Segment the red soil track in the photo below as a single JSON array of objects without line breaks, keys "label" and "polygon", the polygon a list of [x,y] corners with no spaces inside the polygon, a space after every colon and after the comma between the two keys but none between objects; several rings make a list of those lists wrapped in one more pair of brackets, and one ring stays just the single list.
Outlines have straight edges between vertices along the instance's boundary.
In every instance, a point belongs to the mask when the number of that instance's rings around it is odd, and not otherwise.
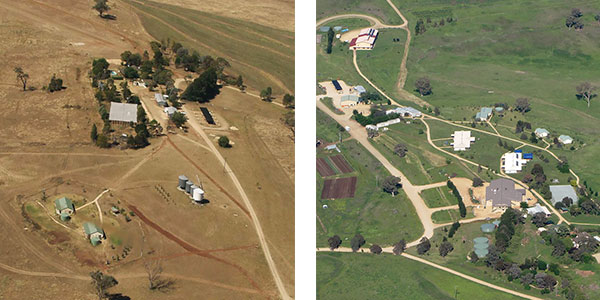
[{"label": "red soil track", "polygon": [[338,170],[345,174],[345,173],[349,173],[353,172],[353,170],[346,160],[343,155],[338,154],[338,155],[333,156],[329,157],[330,159]]},{"label": "red soil track", "polygon": [[350,198],[354,197],[357,179],[357,177],[349,177],[347,178],[342,178],[325,180],[324,185],[321,196],[321,199],[329,199]]},{"label": "red soil track", "polygon": [[322,177],[326,177],[335,175],[335,173],[334,171],[324,158],[318,158],[316,162],[317,170],[321,176]]},{"label": "red soil track", "polygon": [[[262,292],[263,291],[258,285],[252,278],[248,272],[240,266],[233,263],[220,258],[214,256],[209,252],[218,252],[218,250],[203,250],[199,249],[179,238],[170,232],[164,229],[157,224],[152,221],[148,218],[136,207],[132,205],[128,205],[128,208],[134,212],[136,216],[140,218],[146,224],[157,231],[170,240],[176,243],[189,252],[193,254],[220,262],[235,268],[243,274],[248,280],[254,288]],[[223,251],[227,251],[229,249],[220,249]]]}]

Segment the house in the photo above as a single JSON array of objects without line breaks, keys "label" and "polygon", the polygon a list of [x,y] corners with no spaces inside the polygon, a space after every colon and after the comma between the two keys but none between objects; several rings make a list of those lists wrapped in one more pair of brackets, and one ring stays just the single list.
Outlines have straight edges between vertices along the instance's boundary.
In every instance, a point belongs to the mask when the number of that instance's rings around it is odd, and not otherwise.
[{"label": "house", "polygon": [[544,138],[548,136],[549,135],[549,131],[543,128],[536,128],[534,132],[537,137],[540,138]]},{"label": "house", "polygon": [[527,208],[527,213],[532,216],[536,214],[537,213],[544,213],[548,218],[551,214],[547,207],[543,206],[542,207],[539,203],[535,203],[537,204],[533,207]]},{"label": "house", "polygon": [[395,113],[403,117],[407,117],[416,118],[421,117],[422,113],[416,109],[411,107],[398,107],[398,108],[387,110],[386,113],[388,115],[394,113]]},{"label": "house", "polygon": [[526,193],[524,189],[516,189],[513,181],[504,178],[500,178],[491,181],[489,186],[486,188],[486,192],[485,197],[486,201],[492,201],[492,206],[495,208],[507,208],[511,206],[513,202],[518,203],[523,202],[523,197]]},{"label": "house", "polygon": [[167,105],[167,101],[165,99],[164,95],[163,95],[159,93],[155,93],[155,99],[158,105],[164,107],[168,106]]},{"label": "house", "polygon": [[557,202],[561,202],[565,197],[569,197],[573,200],[573,204],[576,204],[578,201],[578,197],[576,193],[574,188],[570,185],[550,185],[549,188],[552,195],[551,201],[552,205],[556,205]]},{"label": "house", "polygon": [[357,37],[352,39],[349,46],[349,50],[369,50],[373,48],[378,35],[378,30],[371,28],[366,28],[360,31]]},{"label": "house", "polygon": [[359,95],[366,92],[366,90],[363,86],[359,85],[357,86],[356,87],[355,85],[354,90],[357,91]]},{"label": "house", "polygon": [[477,113],[475,119],[477,121],[484,121],[488,120],[491,115],[492,115],[493,109],[489,107],[482,107],[480,111],[480,112]]},{"label": "house", "polygon": [[87,222],[83,224],[84,231],[86,238],[90,240],[91,244],[95,246],[101,243],[102,239],[105,239],[105,234],[103,230],[95,225],[95,224],[88,222]]},{"label": "house", "polygon": [[62,198],[56,199],[55,202],[55,208],[56,214],[60,216],[61,220],[65,221],[69,220],[71,215],[75,213],[75,208],[72,202],[69,198],[63,197]]},{"label": "house", "polygon": [[137,104],[123,103],[115,102],[111,102],[111,105],[109,115],[109,121],[116,123],[132,123],[130,122],[137,123]]},{"label": "house", "polygon": [[177,109],[174,107],[166,107],[165,109],[164,107],[164,112],[170,117],[172,117],[175,112],[177,112]]},{"label": "house", "polygon": [[354,106],[359,103],[359,97],[355,95],[342,95],[341,98],[340,103],[341,107],[347,107]]},{"label": "house", "polygon": [[523,153],[518,150],[516,151],[503,154],[501,158],[501,169],[507,174],[514,174],[520,172],[525,164],[529,161],[523,157]]},{"label": "house", "polygon": [[475,141],[475,137],[471,137],[471,131],[455,131],[451,136],[453,137],[453,141],[450,145],[454,146],[454,151],[464,151],[468,148],[470,148],[470,144]]},{"label": "house", "polygon": [[566,135],[561,135],[558,137],[558,141],[563,144],[566,145],[566,144],[570,144],[574,141],[573,140],[570,136]]},{"label": "house", "polygon": [[377,129],[383,128],[391,125],[396,124],[401,122],[401,120],[400,118],[396,118],[396,119],[389,120],[385,122],[378,123],[376,126],[377,126]]}]

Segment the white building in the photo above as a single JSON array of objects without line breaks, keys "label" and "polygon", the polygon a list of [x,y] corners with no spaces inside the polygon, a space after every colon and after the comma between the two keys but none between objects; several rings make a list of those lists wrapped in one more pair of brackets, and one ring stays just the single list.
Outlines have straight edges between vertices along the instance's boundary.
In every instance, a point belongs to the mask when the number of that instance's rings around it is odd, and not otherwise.
[{"label": "white building", "polygon": [[501,167],[504,172],[508,174],[512,174],[520,172],[525,164],[526,164],[528,160],[523,158],[523,153],[517,152],[510,152],[502,155],[501,162]]},{"label": "white building", "polygon": [[391,125],[396,124],[401,122],[400,118],[395,118],[397,119],[387,120],[389,121],[379,123],[376,125],[377,129],[383,128]]},{"label": "white building", "polygon": [[543,128],[538,128],[534,130],[535,134],[538,138],[544,138],[548,136],[549,135],[549,131]]},{"label": "white building", "polygon": [[454,151],[464,151],[469,148],[470,148],[470,144],[475,141],[475,137],[471,137],[471,131],[456,131],[451,135],[453,138],[453,142],[450,144],[454,147]]},{"label": "white building", "polygon": [[570,144],[574,141],[573,140],[570,136],[566,135],[560,135],[558,138],[559,142],[566,145],[566,144]]},{"label": "white building", "polygon": [[177,113],[177,109],[174,107],[166,107],[165,109],[164,107],[164,111],[170,118],[176,111]]},{"label": "white building", "polygon": [[165,99],[165,95],[159,93],[155,93],[155,99],[158,105],[164,107],[168,106],[167,105],[167,103]]},{"label": "white building", "polygon": [[537,204],[533,207],[527,208],[527,210],[528,214],[532,216],[536,214],[541,212],[546,214],[545,215],[548,217],[552,214],[551,213],[547,207],[543,206],[542,207],[539,203],[535,203]]},{"label": "white building", "polygon": [[123,103],[115,102],[111,102],[110,110],[109,115],[109,119],[111,122],[122,123],[131,123],[129,122],[137,123],[137,104]]},{"label": "white building", "polygon": [[394,113],[398,114],[403,117],[407,117],[416,118],[420,117],[422,115],[420,111],[411,107],[398,107],[398,108],[387,110],[386,113],[388,115]]}]

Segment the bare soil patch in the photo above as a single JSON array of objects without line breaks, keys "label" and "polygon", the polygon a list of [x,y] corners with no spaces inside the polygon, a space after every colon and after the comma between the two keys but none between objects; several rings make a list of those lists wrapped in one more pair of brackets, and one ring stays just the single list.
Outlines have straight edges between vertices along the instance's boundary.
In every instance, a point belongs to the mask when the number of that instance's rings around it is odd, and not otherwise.
[{"label": "bare soil patch", "polygon": [[345,178],[331,179],[325,180],[321,196],[321,199],[333,199],[350,198],[354,197],[355,189],[356,187],[357,177],[348,177],[350,178]]}]

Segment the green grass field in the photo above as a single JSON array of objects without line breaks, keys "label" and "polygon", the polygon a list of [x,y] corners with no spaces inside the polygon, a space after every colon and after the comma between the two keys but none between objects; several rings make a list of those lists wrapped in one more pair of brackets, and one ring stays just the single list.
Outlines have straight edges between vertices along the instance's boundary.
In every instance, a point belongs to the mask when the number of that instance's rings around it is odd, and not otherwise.
[{"label": "green grass field", "polygon": [[511,295],[471,282],[459,277],[400,256],[394,256],[387,254],[378,255],[343,253],[317,253],[317,299],[440,299],[521,299]]},{"label": "green grass field", "polygon": [[[365,19],[353,18],[349,18],[345,19],[337,19],[323,24],[318,27],[325,26],[331,26],[329,27],[341,26],[348,29],[349,31],[362,28],[369,27],[371,24],[371,22]],[[322,35],[323,33],[325,38],[327,34],[326,32],[320,32]]]},{"label": "green grass field", "polygon": [[321,43],[316,45],[317,57],[317,63],[316,67],[317,71],[317,81],[320,82],[330,80],[342,80],[351,85],[363,85],[367,90],[374,91],[371,87],[356,71],[354,67],[352,57],[353,57],[352,52],[348,49],[348,45],[334,38],[332,53],[328,54],[326,52],[327,36],[324,35]]},{"label": "green grass field", "polygon": [[325,142],[337,142],[339,139],[339,135],[341,131],[342,140],[350,136],[348,132],[340,130],[341,126],[336,121],[320,110],[316,109],[317,130],[316,134],[317,138]]},{"label": "green grass field", "polygon": [[249,86],[259,90],[269,86],[273,88],[275,94],[281,94],[284,90],[277,81],[282,83],[284,87],[290,91],[294,91],[294,33],[238,20],[176,6],[147,1],[142,4],[136,1],[125,0],[134,8],[147,32],[159,41],[168,39],[180,42],[186,47],[197,50],[203,55],[211,55],[225,58],[230,62],[232,71],[243,76],[245,83]]},{"label": "green grass field", "polygon": [[[317,176],[316,207],[318,215],[326,228],[326,233],[317,221],[317,246],[327,246],[327,238],[336,234],[342,238],[344,246],[349,246],[349,241],[356,233],[360,233],[365,237],[367,244],[376,243],[383,245],[390,245],[402,239],[409,241],[417,239],[423,233],[423,227],[417,216],[414,208],[402,190],[394,197],[383,191],[380,184],[389,174],[385,168],[359,144],[353,140],[349,140],[339,146],[348,162],[356,172],[353,176],[358,175],[357,187],[354,198],[330,200],[324,200],[320,199],[321,190],[323,185],[323,179]],[[324,204],[328,205],[327,209],[322,208]]]},{"label": "green grass field", "polygon": [[316,15],[317,21],[326,17],[343,14],[350,14],[354,13],[370,15],[378,18],[387,24],[401,24],[402,20],[393,10],[389,4],[384,0],[319,0],[317,3],[317,13]]},{"label": "green grass field", "polygon": [[[432,217],[432,221],[437,224],[441,224],[453,222],[457,221],[461,219],[460,214],[458,209],[449,209],[447,210],[443,210],[434,212],[431,217]],[[467,213],[464,219],[467,219],[475,217],[474,216],[471,206],[467,208]]]},{"label": "green grass field", "polygon": [[453,205],[459,204],[456,198],[447,187],[440,187],[424,190],[420,193],[427,206],[430,208],[443,207]]},{"label": "green grass field", "polygon": [[336,114],[342,115],[344,112],[336,108],[333,103],[333,99],[329,97],[325,97],[320,100],[320,101],[324,103],[330,110]]}]

